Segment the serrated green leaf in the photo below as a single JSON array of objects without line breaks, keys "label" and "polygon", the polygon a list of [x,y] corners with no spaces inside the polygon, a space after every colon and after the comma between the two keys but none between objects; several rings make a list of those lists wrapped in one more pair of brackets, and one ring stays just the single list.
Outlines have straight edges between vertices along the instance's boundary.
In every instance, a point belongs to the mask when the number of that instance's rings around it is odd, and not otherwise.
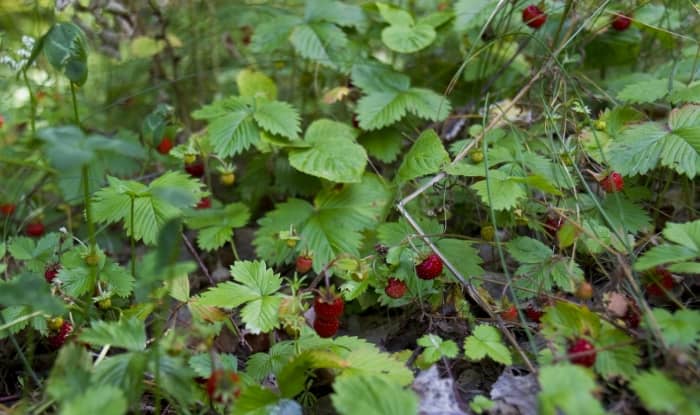
[{"label": "serrated green leaf", "polygon": [[390,125],[396,122],[405,116],[407,111],[406,96],[398,92],[389,91],[385,92],[374,92],[361,98],[358,102],[357,111],[360,127],[365,130],[376,130]]},{"label": "serrated green leaf", "polygon": [[370,132],[359,137],[358,141],[366,150],[369,155],[385,163],[391,163],[396,160],[401,150],[403,138],[399,132],[394,129],[388,128],[381,130]]},{"label": "serrated green leaf", "polygon": [[663,373],[653,369],[652,371],[639,374],[631,383],[630,386],[641,400],[645,408],[651,411],[661,413],[685,415],[697,414],[700,410],[700,402],[697,397],[697,393],[693,392],[692,388],[686,388],[669,378]]},{"label": "serrated green leaf", "polygon": [[[660,308],[654,308],[652,311],[655,322],[658,324],[664,339],[669,345],[683,348],[687,348],[696,344],[700,338],[700,311],[687,309],[683,310],[679,310],[672,314],[668,311]],[[650,326],[645,317],[645,326]]]},{"label": "serrated green leaf", "polygon": [[465,278],[478,277],[484,275],[484,270],[480,265],[483,261],[478,252],[469,241],[458,239],[448,239],[437,240],[436,244],[443,254],[457,269]]},{"label": "serrated green leaf", "polygon": [[448,116],[452,108],[449,100],[441,95],[431,90],[423,88],[416,88],[414,87],[405,92],[406,98],[406,106],[408,111],[421,118],[433,121],[442,121]]},{"label": "serrated green leaf", "polygon": [[379,376],[356,376],[340,378],[334,382],[334,392],[331,398],[335,408],[341,415],[352,415],[360,413],[368,415],[409,415],[418,413],[418,400],[415,394],[397,384],[389,382],[384,378]]},{"label": "serrated green leaf", "polygon": [[382,30],[381,37],[384,44],[391,50],[401,53],[413,53],[421,50],[429,46],[435,39],[437,35],[435,29],[430,25],[422,23],[413,26],[397,25],[391,25]]},{"label": "serrated green leaf", "polygon": [[96,366],[93,377],[93,381],[97,384],[110,385],[118,387],[125,393],[126,397],[129,402],[136,402],[140,399],[143,392],[144,374],[146,367],[148,355],[140,352],[127,352],[107,357]]},{"label": "serrated green leaf", "polygon": [[509,349],[503,344],[499,331],[494,327],[482,324],[475,328],[473,334],[465,339],[464,348],[466,356],[473,360],[480,360],[487,356],[495,361],[508,366],[512,364],[512,359]]},{"label": "serrated green leaf", "polygon": [[417,345],[424,347],[422,355],[423,359],[429,364],[435,363],[443,357],[450,358],[455,358],[459,352],[459,348],[455,342],[451,340],[444,340],[438,336],[433,334],[423,336],[417,340]]},{"label": "serrated green leaf", "polygon": [[52,315],[62,315],[65,309],[63,302],[51,294],[49,286],[41,275],[30,273],[22,273],[9,280],[0,281],[0,304],[6,307],[13,306],[25,306],[29,307],[33,310],[42,311]]},{"label": "serrated green leaf", "polygon": [[653,247],[638,258],[633,267],[636,271],[642,271],[662,264],[671,263],[684,262],[695,259],[700,258],[700,220],[681,224],[677,223],[667,223],[663,233],[664,237],[669,241],[677,243],[679,245],[665,243]]},{"label": "serrated green leaf", "polygon": [[209,378],[214,370],[214,367],[229,371],[238,372],[238,361],[235,355],[227,353],[217,354],[216,357],[217,359],[216,366],[213,366],[212,361],[212,357],[210,353],[199,353],[191,357],[188,362],[189,366],[194,370],[199,377],[204,378]]},{"label": "serrated green leaf", "polygon": [[92,386],[81,392],[81,394],[67,401],[63,406],[59,415],[87,414],[116,415],[127,414],[128,403],[122,391],[114,386],[104,385]]},{"label": "serrated green leaf", "polygon": [[276,134],[293,140],[298,138],[299,128],[299,114],[291,105],[285,102],[277,101],[259,101],[255,109],[253,116],[258,125],[263,129],[272,134]]},{"label": "serrated green leaf", "polygon": [[296,169],[307,174],[340,183],[356,183],[361,181],[367,160],[367,155],[364,149],[355,142],[356,133],[351,127],[345,124],[325,119],[321,119],[313,122],[307,129],[304,140],[313,147],[299,149],[290,151],[289,160],[290,164]]},{"label": "serrated green leaf", "polygon": [[53,25],[49,31],[45,34],[42,40],[43,50],[48,60],[55,69],[63,72],[69,80],[77,85],[83,85],[87,79],[88,74],[87,57],[87,40],[85,34],[79,26],[69,22],[61,22]]},{"label": "serrated green leaf", "polygon": [[669,83],[668,79],[656,79],[652,80],[645,80],[627,85],[618,93],[617,97],[619,100],[634,103],[652,103],[664,97],[669,93]]},{"label": "serrated green leaf", "polygon": [[498,170],[489,170],[487,178],[477,182],[470,186],[477,194],[483,203],[491,207],[495,210],[506,210],[517,206],[518,202],[527,196],[524,186],[515,180],[513,180],[504,173]]},{"label": "serrated green leaf", "polygon": [[442,166],[449,162],[450,158],[439,137],[434,130],[425,130],[418,138],[406,155],[397,173],[397,179],[400,183],[404,183],[415,178],[438,172]]},{"label": "serrated green leaf", "polygon": [[275,100],[277,97],[277,87],[274,81],[262,72],[249,69],[245,69],[240,71],[236,78],[238,88],[240,96],[257,97],[261,97],[270,100]]},{"label": "serrated green leaf", "polygon": [[601,415],[606,413],[600,403],[593,395],[597,387],[593,374],[580,366],[565,364],[559,364],[541,368],[538,378],[542,389],[538,395],[540,413],[544,415],[556,415],[561,411],[567,414],[580,414]]},{"label": "serrated green leaf", "polygon": [[101,346],[108,345],[133,351],[140,351],[145,350],[146,342],[145,323],[141,320],[134,318],[128,320],[124,319],[117,322],[95,321],[92,323],[91,327],[83,330],[79,337],[81,341],[95,345]]},{"label": "serrated green leaf", "polygon": [[641,361],[639,348],[632,343],[632,338],[621,330],[607,323],[604,323],[600,334],[596,339],[595,345],[598,350],[596,355],[595,366],[596,371],[604,377],[609,379],[618,376],[624,379],[629,379],[635,375],[637,371],[637,367]]},{"label": "serrated green leaf", "polygon": [[378,9],[381,16],[385,21],[391,25],[407,26],[411,26],[414,24],[414,20],[410,13],[406,11],[391,5],[380,2],[376,2],[377,9]]},{"label": "serrated green leaf", "polygon": [[340,50],[346,46],[348,42],[346,34],[334,24],[323,22],[315,22],[296,26],[290,35],[289,39],[295,50],[301,56],[333,69],[338,68],[332,58],[334,52]]},{"label": "serrated green leaf", "polygon": [[405,91],[410,88],[410,78],[404,74],[393,71],[390,67],[374,63],[358,63],[353,66],[351,76],[353,84],[362,90],[366,95],[375,92],[396,92]]},{"label": "serrated green leaf", "polygon": [[542,327],[542,333],[548,338],[574,338],[580,336],[581,333],[590,333],[593,338],[598,338],[601,327],[601,323],[600,318],[586,307],[571,303],[561,302],[557,302],[554,306],[545,308],[545,313],[541,320],[543,324]]}]

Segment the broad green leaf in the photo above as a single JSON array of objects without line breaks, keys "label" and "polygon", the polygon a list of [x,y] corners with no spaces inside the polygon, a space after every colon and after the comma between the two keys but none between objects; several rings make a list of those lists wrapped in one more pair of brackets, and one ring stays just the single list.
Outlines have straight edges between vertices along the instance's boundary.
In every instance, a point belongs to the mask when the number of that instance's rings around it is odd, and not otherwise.
[{"label": "broad green leaf", "polygon": [[313,122],[307,129],[304,140],[312,146],[308,148],[303,148],[290,151],[289,160],[290,164],[296,169],[307,174],[340,183],[356,183],[361,181],[367,160],[367,155],[363,147],[355,142],[356,135],[355,130],[345,124],[325,119],[321,119]]},{"label": "broad green leaf", "polygon": [[232,203],[220,208],[212,208],[204,210],[195,210],[188,215],[186,222],[189,227],[199,230],[197,241],[199,247],[204,250],[212,251],[221,247],[226,243],[233,240],[234,236],[234,229],[243,227],[247,224],[250,218],[250,211],[247,206],[241,203]]},{"label": "broad green leaf", "polygon": [[261,72],[249,69],[245,69],[240,71],[236,78],[238,88],[240,96],[261,97],[270,100],[275,100],[277,97],[277,87],[274,81],[266,75]]},{"label": "broad green leaf", "polygon": [[412,16],[406,11],[388,4],[380,2],[375,2],[376,5],[379,11],[381,16],[385,21],[391,25],[404,26],[411,26],[414,24],[414,20]]},{"label": "broad green leaf", "polygon": [[144,374],[146,367],[148,355],[141,352],[128,352],[114,355],[107,357],[98,364],[95,368],[95,372],[93,376],[93,382],[99,384],[116,386],[124,392],[129,402],[138,402],[143,392],[144,384]]},{"label": "broad green leaf", "polygon": [[30,306],[32,310],[41,311],[51,315],[63,315],[65,308],[63,302],[57,297],[52,295],[49,286],[41,275],[31,273],[23,273],[13,277],[12,279],[0,281],[0,304],[6,307],[13,306]]},{"label": "broad green leaf", "polygon": [[392,25],[383,29],[381,34],[382,40],[387,47],[392,50],[401,53],[413,53],[421,50],[429,46],[435,39],[437,35],[435,29],[430,25],[423,23],[414,26]]},{"label": "broad green leaf", "polygon": [[253,100],[249,97],[230,97],[203,107],[192,114],[193,118],[208,121],[207,133],[215,151],[222,157],[232,156],[246,150],[260,141],[260,132],[252,117],[254,109]]},{"label": "broad green leaf", "polygon": [[77,85],[83,85],[87,79],[88,74],[87,57],[87,40],[85,34],[79,26],[69,22],[61,22],[53,25],[49,31],[45,34],[42,40],[43,50],[48,60],[54,68],[63,72],[70,81]]},{"label": "broad green leaf", "polygon": [[73,342],[69,342],[60,349],[51,369],[47,382],[46,391],[51,398],[59,400],[82,394],[91,384],[92,359],[87,349]]},{"label": "broad green leaf", "polygon": [[478,277],[484,274],[484,269],[480,266],[483,261],[476,248],[473,247],[471,242],[459,239],[441,239],[435,243],[445,256],[457,269],[465,278],[469,279],[473,277]]},{"label": "broad green leaf", "polygon": [[358,142],[364,147],[369,155],[385,163],[391,163],[396,160],[401,150],[403,138],[398,130],[390,128],[370,132],[362,135],[358,138]]},{"label": "broad green leaf", "polygon": [[439,136],[431,129],[423,132],[418,138],[406,155],[397,173],[397,181],[403,183],[421,176],[437,173],[443,166],[449,162],[450,158],[441,141]]},{"label": "broad green leaf", "polygon": [[375,92],[393,92],[405,91],[410,88],[410,78],[404,74],[393,70],[389,67],[375,63],[358,63],[352,66],[351,78],[354,85],[361,89],[366,95]]},{"label": "broad green leaf", "polygon": [[290,139],[294,139],[298,138],[299,128],[299,115],[295,109],[290,105],[284,102],[276,101],[258,101],[253,117],[260,127],[270,133],[280,135]]},{"label": "broad green leaf", "polygon": [[305,19],[308,21],[325,21],[330,22],[342,27],[355,27],[358,31],[363,32],[367,25],[366,17],[364,15],[363,10],[360,6],[353,4],[348,4],[342,1],[324,0],[307,0],[305,10]]},{"label": "broad green leaf", "polygon": [[669,414],[688,415],[700,413],[700,401],[697,394],[692,387],[685,387],[671,379],[665,374],[657,370],[652,371],[639,374],[630,384],[631,388],[641,400],[645,408],[654,412]]},{"label": "broad green leaf", "polygon": [[334,392],[331,398],[335,408],[341,415],[352,415],[360,413],[364,415],[409,415],[418,413],[418,399],[414,392],[405,389],[399,385],[388,381],[380,376],[366,376],[345,377],[337,379],[333,386]]},{"label": "broad green leaf", "polygon": [[343,31],[333,24],[324,22],[315,22],[296,26],[293,30],[289,38],[290,41],[297,53],[303,57],[317,62],[322,65],[335,69],[337,66],[332,57],[335,52],[340,50],[348,44],[347,36]]},{"label": "broad green leaf", "polygon": [[491,7],[487,8],[487,6],[491,6],[497,3],[495,0],[458,0],[455,5],[455,26],[458,31],[464,31],[473,26],[477,19],[474,19],[484,10],[489,10],[490,12]]},{"label": "broad green leaf", "polygon": [[632,338],[621,330],[607,323],[603,323],[602,329],[600,334],[596,340],[596,348],[598,349],[595,362],[595,367],[596,371],[606,378],[620,377],[624,379],[629,379],[636,374],[637,370],[636,368],[641,361],[639,348],[632,343]]},{"label": "broad green leaf", "polygon": [[489,170],[487,178],[477,182],[470,186],[478,195],[483,203],[491,207],[495,210],[506,210],[517,206],[518,202],[527,196],[526,192],[523,185],[512,179],[504,173],[498,170]]},{"label": "broad green leaf", "polygon": [[544,415],[555,415],[561,412],[568,414],[602,415],[606,413],[600,403],[593,395],[597,387],[593,374],[580,366],[568,364],[559,364],[554,366],[548,366],[541,368],[538,376],[541,389],[538,395],[540,413]]},{"label": "broad green leaf", "polygon": [[217,354],[216,357],[217,361],[215,366],[213,366],[212,359],[212,355],[209,353],[200,353],[192,356],[189,360],[189,366],[196,372],[199,377],[206,378],[210,377],[214,369],[214,367],[229,371],[238,371],[238,361],[235,355],[227,353]]},{"label": "broad green leaf", "polygon": [[405,116],[407,111],[406,96],[399,92],[391,91],[385,92],[374,92],[361,98],[358,102],[357,111],[360,127],[365,130],[376,130],[393,124]]},{"label": "broad green leaf", "polygon": [[131,57],[136,58],[149,58],[161,52],[166,46],[166,42],[163,40],[159,40],[146,36],[136,36],[131,42],[129,48]]},{"label": "broad green leaf", "polygon": [[[700,220],[686,223],[667,223],[663,233],[664,237],[675,244],[664,243],[653,247],[636,260],[633,268],[637,271],[643,271],[662,264],[673,263],[686,263],[686,261],[693,260],[697,263],[700,256]],[[694,268],[692,264],[684,265],[684,268]]]},{"label": "broad green leaf", "polygon": [[497,328],[482,324],[475,328],[473,334],[467,337],[464,344],[465,355],[470,359],[475,360],[480,360],[487,356],[495,361],[508,366],[512,364],[512,358],[509,350],[503,343]]},{"label": "broad green leaf", "polygon": [[542,318],[542,333],[548,338],[572,338],[580,336],[583,333],[589,333],[594,338],[598,338],[601,328],[601,323],[600,318],[586,307],[571,303],[563,302],[557,302],[554,306],[546,308],[544,316]]},{"label": "broad green leaf", "polygon": [[[664,339],[669,345],[684,348],[688,348],[697,344],[700,339],[700,311],[687,309],[683,310],[679,310],[672,314],[667,310],[655,307],[652,311],[654,320],[658,325]],[[648,327],[652,325],[645,319],[645,325]]]},{"label": "broad green leaf", "polygon": [[140,351],[145,350],[146,344],[146,335],[144,321],[133,318],[128,320],[124,319],[117,322],[98,321],[94,321],[90,328],[84,329],[81,333],[79,337],[81,341],[95,345],[101,346],[108,345],[119,348],[123,348],[132,351]]},{"label": "broad green leaf", "polygon": [[96,385],[90,387],[83,391],[77,396],[67,401],[60,411],[60,415],[87,414],[114,415],[121,415],[127,413],[128,403],[122,391],[114,386],[102,385]]},{"label": "broad green leaf", "polygon": [[669,92],[669,83],[668,79],[657,79],[653,80],[645,80],[627,85],[618,93],[617,97],[619,100],[634,103],[652,103],[666,96]]}]

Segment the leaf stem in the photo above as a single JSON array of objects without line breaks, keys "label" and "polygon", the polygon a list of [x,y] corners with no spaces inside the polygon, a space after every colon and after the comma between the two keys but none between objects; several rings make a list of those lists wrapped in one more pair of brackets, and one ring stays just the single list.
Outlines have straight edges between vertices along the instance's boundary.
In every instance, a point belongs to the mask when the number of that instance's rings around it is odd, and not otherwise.
[{"label": "leaf stem", "polygon": [[136,257],[135,248],[134,224],[135,199],[133,195],[130,195],[131,202],[130,207],[130,244],[131,266],[131,273],[134,279],[136,275],[135,270]]},{"label": "leaf stem", "polygon": [[35,118],[36,120],[36,100],[32,91],[31,86],[27,74],[26,69],[22,71],[24,81],[29,93],[30,101],[30,125],[33,137],[36,135]]}]

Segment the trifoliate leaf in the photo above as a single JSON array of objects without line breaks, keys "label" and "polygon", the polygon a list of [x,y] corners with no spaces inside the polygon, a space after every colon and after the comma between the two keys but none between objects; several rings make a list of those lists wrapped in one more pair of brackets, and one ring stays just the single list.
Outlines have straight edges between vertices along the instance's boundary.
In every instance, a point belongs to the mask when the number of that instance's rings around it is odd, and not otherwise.
[{"label": "trifoliate leaf", "polygon": [[274,273],[272,269],[267,268],[264,262],[258,261],[237,261],[231,267],[231,274],[235,282],[225,282],[211,288],[200,296],[200,305],[231,308],[235,308],[245,304],[241,310],[241,317],[247,328],[253,333],[268,332],[279,325],[278,310],[281,299],[277,292],[281,286],[281,279],[279,274]]},{"label": "trifoliate leaf", "polygon": [[512,364],[512,359],[509,349],[503,344],[499,331],[494,327],[482,324],[476,327],[472,335],[466,338],[464,345],[465,355],[472,360],[480,360],[487,356],[495,361],[508,366]]},{"label": "trifoliate leaf", "polygon": [[455,358],[459,352],[459,348],[455,342],[451,340],[444,340],[438,336],[433,334],[429,334],[423,336],[417,340],[417,345],[424,347],[422,354],[422,357],[426,363],[431,364],[436,362],[444,357],[449,358]]},{"label": "trifoliate leaf", "polygon": [[527,196],[524,186],[516,180],[512,180],[508,175],[498,170],[489,170],[486,179],[477,182],[470,186],[478,195],[483,203],[491,207],[495,210],[506,210],[517,206],[519,201]]}]

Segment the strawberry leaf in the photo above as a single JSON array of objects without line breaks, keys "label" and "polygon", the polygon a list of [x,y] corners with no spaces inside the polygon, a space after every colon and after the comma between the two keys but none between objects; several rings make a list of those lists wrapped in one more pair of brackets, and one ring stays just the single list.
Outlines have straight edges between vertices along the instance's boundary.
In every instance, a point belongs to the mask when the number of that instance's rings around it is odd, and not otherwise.
[{"label": "strawberry leaf", "polygon": [[663,373],[653,369],[652,371],[639,374],[630,384],[631,388],[641,400],[646,409],[653,412],[675,414],[695,414],[700,412],[700,401],[696,392],[692,387],[685,387],[669,378]]},{"label": "strawberry leaf", "polygon": [[398,170],[396,180],[400,183],[404,183],[415,178],[435,173],[439,171],[450,160],[449,155],[445,149],[439,137],[434,130],[425,130],[418,138],[404,158],[402,163]]},{"label": "strawberry leaf", "polygon": [[539,375],[539,382],[542,389],[538,395],[540,412],[544,415],[554,415],[559,413],[578,414],[602,415],[606,413],[600,403],[593,395],[597,387],[592,373],[580,366],[568,364],[560,364],[541,368]]},{"label": "strawberry leaf", "polygon": [[[638,271],[643,271],[662,264],[672,263],[680,263],[677,265],[682,265],[679,272],[685,270],[692,271],[697,269],[697,259],[700,258],[700,220],[686,223],[667,223],[662,235],[669,241],[674,243],[663,243],[651,248],[638,258],[634,265],[634,269]],[[696,260],[693,262],[685,262],[690,260]]]},{"label": "strawberry leaf", "polygon": [[90,327],[83,330],[79,337],[80,341],[99,346],[110,345],[114,347],[123,348],[132,351],[141,351],[146,349],[146,334],[144,321],[134,318],[130,319],[123,319],[116,322],[94,321]]},{"label": "strawberry leaf", "polygon": [[394,415],[415,414],[418,410],[418,399],[414,392],[404,389],[400,384],[392,383],[383,377],[374,375],[361,375],[363,376],[343,377],[336,380],[333,386],[334,392],[331,398],[335,409],[342,415],[352,415],[360,413],[367,415]]},{"label": "strawberry leaf", "polygon": [[424,347],[422,354],[422,357],[427,364],[431,365],[444,357],[452,359],[456,357],[459,352],[459,348],[455,342],[451,340],[444,340],[439,336],[433,334],[429,334],[423,336],[417,340],[417,345]]},{"label": "strawberry leaf", "polygon": [[466,356],[473,360],[481,360],[487,356],[495,361],[508,366],[512,364],[512,359],[509,349],[503,344],[499,331],[494,327],[482,324],[475,328],[473,334],[465,339],[464,348]]}]

